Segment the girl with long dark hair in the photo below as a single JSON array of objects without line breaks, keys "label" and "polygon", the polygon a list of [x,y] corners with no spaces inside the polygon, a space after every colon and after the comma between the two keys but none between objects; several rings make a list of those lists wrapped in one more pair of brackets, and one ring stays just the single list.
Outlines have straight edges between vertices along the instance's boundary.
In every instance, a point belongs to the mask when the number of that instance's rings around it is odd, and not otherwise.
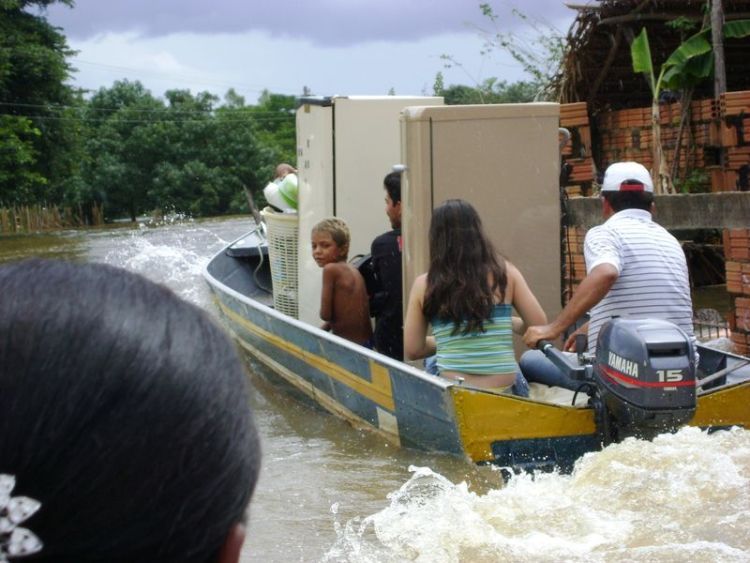
[{"label": "girl with long dark hair", "polygon": [[[430,262],[429,271],[417,277],[411,290],[405,324],[405,353],[408,359],[424,358],[436,353],[439,375],[454,379],[459,377],[473,386],[524,395],[529,393],[517,364],[513,348],[512,332],[523,334],[524,325],[545,324],[546,316],[520,271],[496,252],[483,230],[480,218],[473,206],[462,199],[450,199],[433,211],[429,234]],[[512,307],[520,314],[520,318],[512,316]],[[428,336],[429,324],[433,334]]]}]

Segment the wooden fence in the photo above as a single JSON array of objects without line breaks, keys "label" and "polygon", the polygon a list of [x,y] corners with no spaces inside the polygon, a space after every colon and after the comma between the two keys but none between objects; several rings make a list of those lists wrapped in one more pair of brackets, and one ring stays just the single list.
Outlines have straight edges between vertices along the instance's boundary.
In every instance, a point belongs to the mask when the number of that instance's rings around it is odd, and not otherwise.
[{"label": "wooden fence", "polygon": [[60,208],[37,205],[0,208],[0,235],[27,233],[56,230],[66,228],[89,226],[97,226],[104,223],[103,206],[93,203],[87,215],[82,208],[75,209],[68,207]]}]

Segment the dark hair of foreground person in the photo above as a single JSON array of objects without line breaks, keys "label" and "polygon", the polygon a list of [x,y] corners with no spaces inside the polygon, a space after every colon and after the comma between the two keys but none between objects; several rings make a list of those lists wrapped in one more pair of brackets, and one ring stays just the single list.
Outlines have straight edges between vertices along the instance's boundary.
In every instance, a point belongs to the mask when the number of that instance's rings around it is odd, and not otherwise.
[{"label": "dark hair of foreground person", "polygon": [[[249,402],[249,391],[243,366],[231,341],[201,309],[178,298],[169,290],[136,274],[105,265],[33,260],[0,266],[0,474],[16,477],[12,496],[28,497],[42,504],[22,525],[43,543],[38,553],[9,561],[50,562],[212,562],[237,561],[244,536],[242,523],[259,472],[260,448]],[[0,548],[8,550],[8,537],[0,534]]]}]

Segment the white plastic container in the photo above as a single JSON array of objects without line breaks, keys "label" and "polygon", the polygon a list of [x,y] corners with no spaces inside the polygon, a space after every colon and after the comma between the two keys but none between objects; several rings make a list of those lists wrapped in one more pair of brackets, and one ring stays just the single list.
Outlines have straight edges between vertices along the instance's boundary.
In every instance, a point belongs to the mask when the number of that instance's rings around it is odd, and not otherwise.
[{"label": "white plastic container", "polygon": [[298,205],[297,199],[298,197],[298,180],[296,174],[288,174],[282,179],[273,182],[269,182],[264,189],[264,195],[269,204],[270,204],[286,213],[296,213]]},{"label": "white plastic container", "polygon": [[266,223],[269,254],[273,287],[273,301],[275,309],[294,318],[299,318],[298,293],[298,215],[294,213],[279,213],[267,207],[260,212]]}]

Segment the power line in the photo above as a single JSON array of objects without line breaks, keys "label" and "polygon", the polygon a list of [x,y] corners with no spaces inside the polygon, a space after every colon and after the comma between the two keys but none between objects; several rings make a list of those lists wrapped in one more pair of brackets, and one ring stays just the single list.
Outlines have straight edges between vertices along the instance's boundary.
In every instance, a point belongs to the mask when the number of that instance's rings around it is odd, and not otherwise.
[{"label": "power line", "polygon": [[[277,123],[289,120],[292,116],[261,117],[247,116],[245,118],[239,119],[202,119],[204,120],[191,119],[115,119],[114,122],[119,123],[146,123],[150,124],[163,123],[247,123],[255,122],[262,123]],[[110,118],[90,118],[78,116],[51,116],[20,114],[11,114],[15,117],[20,117],[43,121],[100,122],[109,122]]]},{"label": "power line", "polygon": [[173,107],[151,108],[147,108],[141,109],[130,106],[123,106],[114,108],[100,107],[93,107],[90,103],[85,106],[75,106],[59,104],[33,104],[17,102],[0,102],[0,106],[11,106],[40,109],[53,110],[107,111],[116,112],[122,110],[138,113],[172,113],[195,114],[212,114],[221,110],[230,111],[234,111],[246,109],[253,113],[251,115],[285,117],[294,115],[294,110],[264,111],[257,111],[253,110],[253,106],[244,106],[240,108],[229,108],[225,106],[221,106],[208,110],[195,110],[181,109]]}]

